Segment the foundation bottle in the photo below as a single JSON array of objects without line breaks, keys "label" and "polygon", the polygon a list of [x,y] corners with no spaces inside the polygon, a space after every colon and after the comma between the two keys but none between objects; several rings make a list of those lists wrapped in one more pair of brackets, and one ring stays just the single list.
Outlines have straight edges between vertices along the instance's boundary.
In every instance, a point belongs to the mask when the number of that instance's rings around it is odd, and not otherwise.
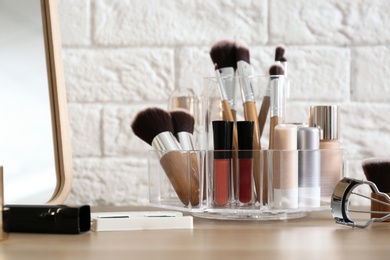
[{"label": "foundation bottle", "polygon": [[318,127],[320,130],[320,145],[321,161],[320,165],[321,175],[320,179],[321,183],[321,200],[328,202],[334,188],[342,176],[342,152],[339,137],[339,117],[339,107],[335,105],[331,105],[327,106],[310,106],[309,125],[311,127]]}]

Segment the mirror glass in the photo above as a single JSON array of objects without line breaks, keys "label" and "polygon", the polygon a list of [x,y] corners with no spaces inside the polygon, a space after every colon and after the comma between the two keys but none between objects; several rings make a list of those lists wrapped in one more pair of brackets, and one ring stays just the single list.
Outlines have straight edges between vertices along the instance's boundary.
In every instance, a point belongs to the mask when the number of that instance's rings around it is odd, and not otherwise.
[{"label": "mirror glass", "polygon": [[0,0],[0,118],[0,163],[4,168],[4,195],[5,203],[47,203],[56,189],[56,172],[51,115],[51,111],[46,63],[44,37],[42,23],[41,4],[40,0]]}]

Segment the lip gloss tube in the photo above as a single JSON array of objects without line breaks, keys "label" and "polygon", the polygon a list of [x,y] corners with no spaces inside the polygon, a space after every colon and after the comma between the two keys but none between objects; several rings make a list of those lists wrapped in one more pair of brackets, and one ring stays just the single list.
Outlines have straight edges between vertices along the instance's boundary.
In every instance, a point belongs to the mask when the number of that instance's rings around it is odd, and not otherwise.
[{"label": "lip gloss tube", "polygon": [[233,138],[233,126],[234,122],[230,121],[212,121],[213,129],[214,150],[213,173],[213,187],[214,203],[218,206],[224,206],[229,203],[231,196],[231,187],[230,183],[231,177],[232,142]]},{"label": "lip gloss tube", "polygon": [[253,202],[253,146],[253,141],[254,121],[237,121],[238,146],[238,156],[239,178],[238,182],[239,186],[239,202],[247,204]]}]

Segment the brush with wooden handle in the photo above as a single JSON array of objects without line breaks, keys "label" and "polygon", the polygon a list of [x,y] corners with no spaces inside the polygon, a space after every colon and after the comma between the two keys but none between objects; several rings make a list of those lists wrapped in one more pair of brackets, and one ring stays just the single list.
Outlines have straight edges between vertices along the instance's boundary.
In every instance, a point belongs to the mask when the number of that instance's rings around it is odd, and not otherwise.
[{"label": "brush with wooden handle", "polygon": [[[190,162],[191,172],[195,174],[199,180],[200,176],[198,156],[195,149],[193,142],[193,135],[195,123],[194,117],[185,110],[181,110],[177,109],[169,112],[171,116],[174,129],[173,133],[179,142],[181,147],[183,151],[188,151],[188,155],[190,156]],[[206,194],[203,194],[204,199]],[[205,186],[203,188],[205,193]],[[205,180],[203,180],[204,184],[205,184]]]},{"label": "brush with wooden handle", "polygon": [[[268,116],[268,114],[270,106],[270,99],[271,83],[271,79],[266,90],[266,92],[263,98],[258,117],[259,124],[260,138],[262,137],[263,132]],[[272,75],[283,75],[284,71],[282,67],[278,65],[272,65],[269,70],[269,74]]]},{"label": "brush with wooden handle", "polygon": [[[260,139],[262,136],[263,132],[266,122],[268,115],[270,104],[270,84],[269,84],[266,90],[266,92],[263,98],[258,117],[259,123]],[[275,51],[275,62],[277,62],[283,65],[282,60],[284,60],[284,55],[285,51],[284,47],[278,46]],[[284,74],[280,71],[284,71],[283,67],[281,67],[277,65],[273,65],[269,70],[269,74],[272,75],[279,75],[279,72],[280,73]]]},{"label": "brush with wooden handle", "polygon": [[131,127],[134,133],[141,139],[152,146],[156,151],[160,152],[160,163],[164,171],[172,185],[181,202],[186,206],[190,203],[193,207],[199,205],[199,181],[197,173],[196,174],[192,168],[190,172],[187,172],[189,162],[186,156],[183,155],[182,149],[173,135],[174,128],[171,115],[167,112],[158,108],[148,108],[138,113],[131,124]]},{"label": "brush with wooden handle", "polygon": [[[390,157],[371,157],[373,158],[368,158],[362,161],[362,168],[367,179],[375,184],[380,192],[387,193],[385,194],[390,195]],[[372,192],[371,195],[372,200],[371,201],[371,218],[380,218],[386,216],[390,211],[390,207],[385,197],[381,196],[374,192]],[[386,222],[390,222],[390,219],[387,219]],[[376,213],[378,212],[384,212],[382,213]]]},{"label": "brush with wooden handle", "polygon": [[[269,110],[271,105],[271,87],[274,91],[273,83],[274,84],[279,82],[275,81],[276,77],[272,77],[272,75],[283,75],[284,72],[282,67],[276,64],[271,66],[269,70],[269,74],[271,75],[269,83],[266,92],[265,96],[263,98],[262,104],[259,112],[258,121],[259,119],[260,137],[261,137],[268,115]],[[264,156],[263,163],[264,161],[263,168],[264,173],[263,176],[263,203],[267,203],[268,199],[268,163],[267,154],[265,153],[262,155]],[[274,149],[273,139],[274,141],[274,132],[273,130],[279,122],[276,118],[271,118],[270,123],[270,128],[269,149]]]},{"label": "brush with wooden handle", "polygon": [[284,71],[282,67],[278,65],[273,65],[270,69],[270,83],[269,87],[270,93],[270,116],[269,149],[274,149],[274,129],[276,125],[283,123],[285,96],[284,82],[284,78],[280,77],[284,75]]},{"label": "brush with wooden handle", "polygon": [[243,43],[236,43],[236,55],[237,69],[241,91],[244,111],[244,117],[246,121],[254,121],[253,138],[253,148],[254,152],[253,167],[253,172],[256,191],[257,200],[260,201],[260,174],[261,170],[260,161],[260,152],[261,148],[260,139],[260,135],[258,119],[256,105],[254,92],[250,77],[252,76],[250,61],[250,55],[249,48]]},{"label": "brush with wooden handle", "polygon": [[[235,95],[237,86],[235,84],[235,73],[237,67],[235,51],[236,53],[236,45],[234,41],[230,40],[222,40],[215,43],[210,50],[210,55],[215,67],[216,77],[218,81],[221,95],[222,115],[222,120],[236,122],[236,114],[235,103],[236,99]],[[237,153],[238,147],[237,128],[235,123],[233,126],[233,142],[232,146],[233,154],[233,172],[233,190],[234,198],[238,200],[238,168]]]}]

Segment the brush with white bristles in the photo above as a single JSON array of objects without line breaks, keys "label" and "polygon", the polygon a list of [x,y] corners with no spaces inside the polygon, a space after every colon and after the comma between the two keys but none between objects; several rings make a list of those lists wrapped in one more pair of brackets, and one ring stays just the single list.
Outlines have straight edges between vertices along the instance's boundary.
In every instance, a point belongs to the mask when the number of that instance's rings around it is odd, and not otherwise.
[{"label": "brush with white bristles", "polygon": [[183,155],[182,149],[173,135],[174,128],[171,115],[167,112],[158,108],[148,108],[138,113],[131,124],[131,127],[134,133],[141,139],[152,146],[159,153],[160,159],[160,163],[164,171],[172,185],[181,202],[187,206],[190,202],[193,207],[199,204],[199,183],[198,174],[191,171],[187,172],[189,162],[186,156]]}]

